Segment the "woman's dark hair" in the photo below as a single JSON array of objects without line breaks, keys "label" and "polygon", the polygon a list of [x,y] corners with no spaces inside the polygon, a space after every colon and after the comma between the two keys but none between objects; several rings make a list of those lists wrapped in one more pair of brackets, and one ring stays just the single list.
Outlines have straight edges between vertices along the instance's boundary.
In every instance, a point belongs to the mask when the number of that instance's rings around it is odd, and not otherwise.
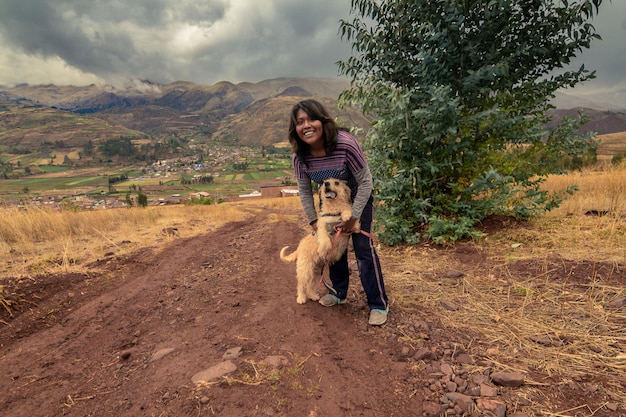
[{"label": "woman's dark hair", "polygon": [[335,150],[337,143],[337,134],[340,129],[331,117],[325,107],[317,101],[312,99],[308,99],[299,102],[292,108],[289,126],[288,138],[293,152],[303,163],[307,163],[305,157],[309,152],[309,145],[301,140],[298,135],[296,129],[296,119],[297,113],[301,110],[305,112],[311,119],[321,121],[322,123],[324,145],[326,154],[330,154]]}]

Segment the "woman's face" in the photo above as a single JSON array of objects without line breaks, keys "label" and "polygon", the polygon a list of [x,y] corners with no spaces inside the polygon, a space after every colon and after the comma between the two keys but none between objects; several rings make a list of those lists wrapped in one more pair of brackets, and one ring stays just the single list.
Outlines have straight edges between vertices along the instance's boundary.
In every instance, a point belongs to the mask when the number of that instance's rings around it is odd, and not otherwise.
[{"label": "woman's face", "polygon": [[302,141],[306,143],[314,149],[324,148],[323,137],[323,126],[321,121],[312,119],[306,112],[301,109],[296,113],[296,132]]}]

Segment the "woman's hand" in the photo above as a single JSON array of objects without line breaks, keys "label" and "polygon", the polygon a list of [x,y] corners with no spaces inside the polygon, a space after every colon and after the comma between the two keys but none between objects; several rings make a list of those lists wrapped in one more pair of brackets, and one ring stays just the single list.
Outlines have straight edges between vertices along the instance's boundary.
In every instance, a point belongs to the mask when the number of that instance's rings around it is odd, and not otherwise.
[{"label": "woman's hand", "polygon": [[354,232],[358,232],[358,229],[355,229],[355,225],[358,219],[354,218],[342,222],[335,226],[336,229],[341,229],[341,232],[344,233],[349,234]]}]

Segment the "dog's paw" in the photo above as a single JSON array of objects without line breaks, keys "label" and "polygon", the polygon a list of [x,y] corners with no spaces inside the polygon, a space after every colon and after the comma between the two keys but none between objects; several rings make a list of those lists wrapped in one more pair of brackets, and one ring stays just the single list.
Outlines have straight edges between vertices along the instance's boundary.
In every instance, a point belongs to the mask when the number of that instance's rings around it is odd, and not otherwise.
[{"label": "dog's paw", "polygon": [[298,296],[296,300],[298,304],[302,304],[306,303],[307,300],[306,297],[302,297]]}]

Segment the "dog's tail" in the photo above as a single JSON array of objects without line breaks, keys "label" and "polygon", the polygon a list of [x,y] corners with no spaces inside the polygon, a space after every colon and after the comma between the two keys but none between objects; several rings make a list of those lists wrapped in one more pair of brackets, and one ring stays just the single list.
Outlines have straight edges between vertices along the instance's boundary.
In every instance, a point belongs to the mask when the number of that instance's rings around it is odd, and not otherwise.
[{"label": "dog's tail", "polygon": [[281,249],[280,253],[280,257],[282,261],[290,263],[296,261],[297,257],[297,250],[292,253],[288,255],[286,255],[286,251],[289,247],[290,246],[286,246]]}]

